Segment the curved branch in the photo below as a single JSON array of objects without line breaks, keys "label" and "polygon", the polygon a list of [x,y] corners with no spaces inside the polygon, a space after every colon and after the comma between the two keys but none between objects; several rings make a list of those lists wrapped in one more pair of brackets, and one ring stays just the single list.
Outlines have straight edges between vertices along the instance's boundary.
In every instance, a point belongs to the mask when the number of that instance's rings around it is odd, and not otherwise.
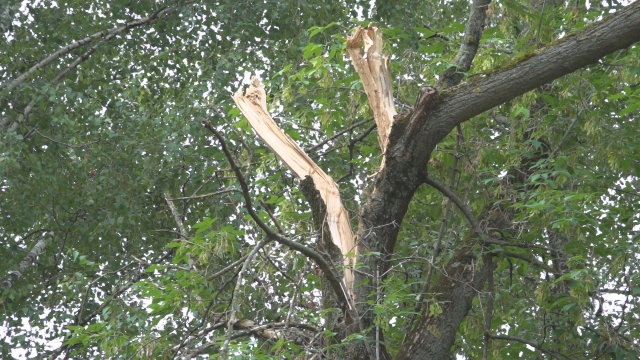
[{"label": "curved branch", "polygon": [[248,186],[241,171],[235,162],[232,155],[227,146],[224,138],[221,133],[217,131],[210,121],[203,121],[202,123],[207,129],[213,133],[220,143],[222,149],[229,162],[231,168],[240,184],[247,211],[251,217],[256,223],[267,235],[275,238],[279,235],[265,223],[258,215],[255,211],[252,202]]},{"label": "curved branch", "polygon": [[606,55],[628,47],[640,40],[640,1],[636,1],[602,21],[566,37],[551,45],[524,56],[513,64],[504,68],[498,68],[493,72],[481,78],[441,92],[443,100],[430,116],[436,118],[440,124],[426,123],[424,129],[436,125],[447,133],[457,125],[483,112],[558,78],[597,61]]},{"label": "curved branch", "polygon": [[269,227],[258,215],[255,211],[253,207],[247,184],[242,173],[236,164],[222,136],[208,120],[201,123],[210,131],[211,131],[218,140],[225,155],[241,187],[247,211],[251,217],[262,230],[266,233],[267,237],[272,239],[283,245],[301,253],[308,258],[314,261],[325,274],[335,292],[342,310],[348,313],[351,308],[346,288],[340,279],[335,275],[330,264],[326,261],[322,255],[310,248],[282,236]]},{"label": "curved branch", "polygon": [[[150,15],[144,18],[130,22],[122,26],[99,32],[80,40],[65,46],[59,50],[50,55],[33,66],[21,75],[10,81],[0,84],[0,89],[5,88],[9,91],[11,91],[35,72],[44,68],[60,57],[65,55],[75,49],[83,46],[97,39],[112,37],[119,34],[134,28],[153,23],[159,20],[161,15],[166,15],[178,7],[164,7],[157,10]],[[194,1],[190,1],[180,6],[188,5]]]},{"label": "curved branch", "polygon": [[507,257],[518,259],[535,265],[541,268],[550,273],[554,272],[553,268],[541,262],[533,257],[515,253],[506,251],[504,251],[500,253]]},{"label": "curved branch", "polygon": [[437,181],[431,178],[426,177],[424,181],[429,185],[435,188],[443,194],[453,202],[461,211],[467,219],[472,229],[478,236],[482,238],[486,238],[486,234],[482,230],[479,223],[475,218],[472,213],[470,208],[459,198],[450,190],[441,184]]},{"label": "curved branch", "polygon": [[269,329],[293,328],[297,328],[307,330],[319,334],[320,330],[312,326],[306,324],[294,323],[279,322],[270,324],[246,326],[249,330],[244,332],[233,335],[233,339],[257,333]]},{"label": "curved branch", "polygon": [[[243,319],[243,321],[238,323],[233,327],[236,329],[247,330],[234,334],[231,338],[231,340],[246,336],[257,335],[266,338],[273,338],[273,335],[277,335],[277,332],[266,332],[270,329],[277,329],[296,328],[310,331],[316,334],[320,332],[320,330],[310,325],[298,323],[289,323],[289,324],[281,322],[259,325],[255,325],[254,321]],[[197,348],[189,352],[189,358],[192,358],[197,355],[201,354],[209,348],[218,344],[218,341],[213,341],[204,344]],[[217,329],[223,328],[227,323],[221,322],[206,329],[197,335],[200,336]],[[181,349],[177,347],[174,347],[174,352]],[[194,339],[198,336],[192,338]]]}]

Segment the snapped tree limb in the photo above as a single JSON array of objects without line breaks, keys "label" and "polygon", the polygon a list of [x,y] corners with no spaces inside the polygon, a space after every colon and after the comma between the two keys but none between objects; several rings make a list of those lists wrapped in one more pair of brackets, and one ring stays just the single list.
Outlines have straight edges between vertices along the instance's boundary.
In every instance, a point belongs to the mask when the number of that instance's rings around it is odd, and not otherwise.
[{"label": "snapped tree limb", "polygon": [[307,176],[311,177],[327,208],[326,220],[329,226],[331,238],[336,246],[340,248],[344,258],[344,279],[347,290],[351,295],[353,287],[353,274],[351,268],[355,264],[354,258],[347,254],[357,252],[348,214],[342,203],[337,185],[330,176],[325,173],[298,145],[295,141],[285,134],[281,130],[269,115],[266,102],[266,93],[258,78],[254,77],[250,86],[244,95],[239,90],[234,97],[235,103],[249,121],[253,129],[265,143],[283,162],[294,174],[298,179],[302,180]]}]

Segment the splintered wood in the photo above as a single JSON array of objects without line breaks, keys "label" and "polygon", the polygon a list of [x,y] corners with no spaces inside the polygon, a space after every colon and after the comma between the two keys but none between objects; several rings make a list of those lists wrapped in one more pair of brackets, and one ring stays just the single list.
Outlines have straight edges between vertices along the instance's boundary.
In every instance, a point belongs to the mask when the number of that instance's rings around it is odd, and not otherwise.
[{"label": "splintered wood", "polygon": [[360,27],[356,29],[354,35],[348,38],[346,44],[346,48],[352,60],[353,65],[360,77],[377,125],[379,143],[383,154],[385,153],[391,128],[396,112],[393,100],[393,90],[389,66],[389,58],[382,56],[382,34],[378,28],[369,25],[367,29]]},{"label": "splintered wood", "polygon": [[349,296],[353,297],[353,274],[351,268],[355,262],[355,258],[345,256],[349,253],[357,254],[357,250],[350,224],[348,213],[342,204],[337,184],[296,144],[294,140],[282,132],[270,116],[267,110],[265,90],[257,77],[254,77],[244,96],[239,90],[234,97],[235,103],[248,120],[256,133],[267,145],[299,179],[303,179],[307,176],[311,177],[326,206],[327,221],[334,244],[341,249],[345,261],[344,278],[347,287],[346,291]]}]

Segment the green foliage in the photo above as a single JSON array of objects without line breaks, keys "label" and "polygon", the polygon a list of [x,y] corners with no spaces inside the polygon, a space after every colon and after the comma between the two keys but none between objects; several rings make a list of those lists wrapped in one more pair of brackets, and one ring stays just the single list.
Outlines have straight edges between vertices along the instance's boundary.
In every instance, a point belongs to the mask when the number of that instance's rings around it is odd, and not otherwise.
[{"label": "green foliage", "polygon": [[[19,77],[46,57],[86,37],[146,17],[165,6],[176,8],[152,23],[133,27],[109,39],[99,37],[38,68],[14,89],[0,88],[0,258],[0,274],[14,270],[45,231],[55,235],[35,264],[11,288],[0,293],[1,357],[48,355],[87,358],[167,358],[187,354],[215,358],[224,345],[232,298],[239,304],[235,317],[261,324],[288,324],[272,331],[290,331],[297,335],[272,338],[238,327],[227,351],[233,358],[297,358],[322,350],[340,353],[352,342],[369,341],[362,331],[327,346],[322,340],[339,335],[326,327],[326,318],[336,309],[322,309],[320,272],[310,260],[273,242],[260,249],[238,281],[244,258],[264,236],[248,215],[240,187],[219,144],[200,125],[207,119],[222,133],[249,185],[249,192],[261,220],[293,239],[314,249],[317,243],[308,206],[292,175],[257,138],[229,96],[255,73],[262,73],[273,118],[338,184],[355,230],[360,206],[365,202],[381,158],[375,131],[365,134],[371,120],[314,149],[316,145],[372,116],[361,84],[344,49],[350,30],[372,16],[383,28],[386,52],[391,58],[395,97],[410,106],[422,85],[434,85],[455,60],[468,14],[468,1],[445,1],[359,2],[300,1],[164,3],[93,0],[23,4],[11,0],[0,17],[0,70],[4,82]],[[502,229],[506,240],[533,247],[490,247],[497,263],[490,332],[525,339],[545,348],[583,358],[637,359],[638,311],[640,292],[638,176],[640,86],[640,51],[637,45],[482,114],[463,125],[461,145],[453,133],[440,143],[429,164],[428,175],[447,184],[456,156],[459,162],[453,189],[477,215],[488,206],[499,205],[515,214],[512,229]],[[376,326],[384,330],[387,349],[393,356],[400,350],[421,292],[438,237],[443,241],[431,280],[435,280],[468,231],[466,219],[454,208],[440,234],[446,204],[441,194],[425,186],[417,191],[403,222],[388,272],[379,287],[384,296],[372,303]],[[554,41],[599,19],[617,4],[594,5],[590,8],[547,7],[544,12],[521,1],[503,1],[490,4],[491,11],[469,79]],[[470,358],[481,358],[488,289],[483,290],[459,330],[454,352]],[[489,348],[492,359],[548,357],[521,342],[493,340]],[[431,292],[425,296],[431,316],[439,316],[443,306]],[[512,170],[525,165],[530,170],[522,182],[515,182]],[[78,58],[81,64],[59,79],[55,78]],[[168,205],[168,197],[178,212],[186,237]],[[319,330],[317,334],[294,326],[299,323]]]}]

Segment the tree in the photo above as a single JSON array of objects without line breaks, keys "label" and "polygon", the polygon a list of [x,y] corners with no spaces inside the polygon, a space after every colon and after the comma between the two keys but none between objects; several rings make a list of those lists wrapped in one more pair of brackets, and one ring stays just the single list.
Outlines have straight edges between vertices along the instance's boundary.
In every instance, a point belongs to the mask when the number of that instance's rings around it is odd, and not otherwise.
[{"label": "tree", "polygon": [[[489,2],[368,2],[214,2],[172,1],[159,4],[95,1],[58,4],[8,2],[1,14],[2,38],[0,99],[2,202],[0,213],[2,272],[2,358],[27,355],[54,358],[323,358],[346,359],[545,358],[638,358],[640,283],[638,249],[638,143],[640,4],[607,4]],[[256,73],[266,85],[253,87],[277,126],[308,155],[308,160],[336,180],[357,249],[339,248],[325,191],[330,186],[308,173],[293,174],[256,135],[230,95]],[[381,53],[391,59],[381,76],[362,80],[348,56],[359,53],[365,33],[379,44],[361,60],[375,63]],[[370,86],[380,81],[392,83],[378,93]],[[358,17],[373,17],[377,31]],[[386,111],[388,123],[380,122],[379,113]]]}]

